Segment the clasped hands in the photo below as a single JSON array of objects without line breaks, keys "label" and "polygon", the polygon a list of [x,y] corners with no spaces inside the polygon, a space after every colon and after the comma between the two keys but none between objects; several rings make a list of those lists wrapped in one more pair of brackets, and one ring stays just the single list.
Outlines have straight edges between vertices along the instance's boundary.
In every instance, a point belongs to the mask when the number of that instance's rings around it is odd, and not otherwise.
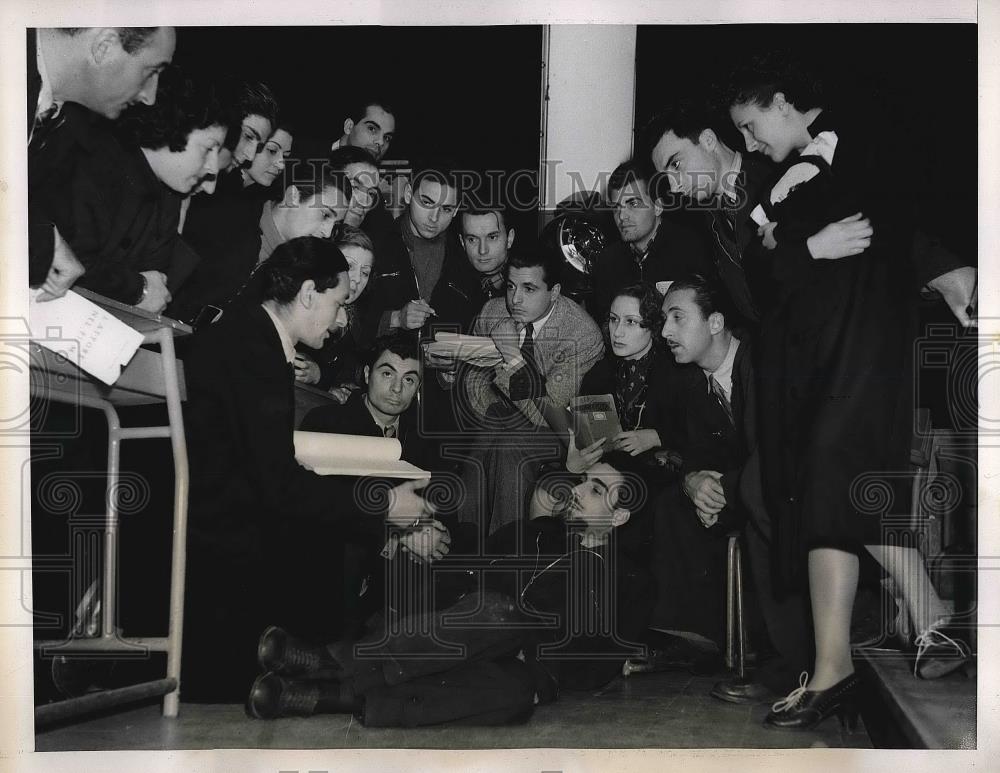
[{"label": "clasped hands", "polygon": [[444,557],[449,552],[451,539],[447,529],[443,524],[433,518],[436,508],[417,492],[427,486],[427,480],[405,482],[393,488],[391,492],[386,521],[395,526],[410,529],[399,538],[400,547],[409,554],[412,559],[420,563],[431,563]]},{"label": "clasped hands", "polygon": [[726,505],[726,497],[721,483],[722,473],[710,470],[688,472],[684,477],[682,487],[684,492],[694,504],[699,519],[706,528],[714,526],[718,521],[718,514]]}]

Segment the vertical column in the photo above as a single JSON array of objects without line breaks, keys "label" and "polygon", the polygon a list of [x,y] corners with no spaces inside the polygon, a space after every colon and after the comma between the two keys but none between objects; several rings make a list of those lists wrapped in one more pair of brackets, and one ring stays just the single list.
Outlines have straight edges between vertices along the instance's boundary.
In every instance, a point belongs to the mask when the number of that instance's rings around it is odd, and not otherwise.
[{"label": "vertical column", "polygon": [[603,190],[606,175],[618,164],[631,155],[634,125],[636,25],[548,25],[543,32],[543,75],[539,191],[541,199],[540,212],[541,225],[549,219],[558,203],[582,191]]}]

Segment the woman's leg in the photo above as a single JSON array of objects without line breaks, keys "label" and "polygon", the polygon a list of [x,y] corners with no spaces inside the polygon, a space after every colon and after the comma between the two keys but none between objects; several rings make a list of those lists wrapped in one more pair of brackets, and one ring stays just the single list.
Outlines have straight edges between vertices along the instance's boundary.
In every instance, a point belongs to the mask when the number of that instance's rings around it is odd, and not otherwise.
[{"label": "woman's leg", "polygon": [[932,624],[949,615],[930,580],[923,557],[915,548],[893,545],[866,545],[866,549],[890,575],[906,603],[916,634],[928,630]]},{"label": "woman's leg", "polygon": [[854,671],[851,658],[850,639],[851,616],[859,577],[859,559],[854,553],[832,548],[815,548],[808,553],[808,571],[816,650],[815,670],[808,685],[809,690],[817,691],[827,689],[848,676]]}]

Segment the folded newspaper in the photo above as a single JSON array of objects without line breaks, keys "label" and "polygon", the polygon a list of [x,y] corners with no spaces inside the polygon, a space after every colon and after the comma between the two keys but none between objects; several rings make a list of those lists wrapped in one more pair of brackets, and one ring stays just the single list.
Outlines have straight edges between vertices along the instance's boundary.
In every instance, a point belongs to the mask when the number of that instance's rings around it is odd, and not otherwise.
[{"label": "folded newspaper", "polygon": [[490,337],[482,336],[475,336],[444,332],[440,332],[435,335],[435,340],[426,346],[426,353],[429,365],[447,364],[459,361],[482,367],[491,367],[501,362],[502,358],[493,341]]}]

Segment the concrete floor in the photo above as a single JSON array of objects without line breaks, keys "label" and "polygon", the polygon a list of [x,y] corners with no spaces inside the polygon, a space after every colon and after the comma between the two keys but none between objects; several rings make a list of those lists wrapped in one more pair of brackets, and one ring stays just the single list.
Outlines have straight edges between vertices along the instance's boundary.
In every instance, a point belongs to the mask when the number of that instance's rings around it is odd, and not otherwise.
[{"label": "concrete floor", "polygon": [[400,748],[454,749],[515,748],[872,748],[862,724],[852,733],[842,730],[836,718],[827,719],[816,731],[803,732],[770,730],[761,725],[769,707],[725,704],[707,695],[716,677],[693,676],[683,671],[636,675],[616,681],[599,693],[564,693],[556,703],[540,707],[526,725],[496,728],[434,727],[415,729],[366,729],[347,714],[265,721],[247,719],[241,706],[183,704],[178,719],[162,719],[158,705],[149,705],[40,732],[36,737],[36,751],[249,748],[301,749]]}]

